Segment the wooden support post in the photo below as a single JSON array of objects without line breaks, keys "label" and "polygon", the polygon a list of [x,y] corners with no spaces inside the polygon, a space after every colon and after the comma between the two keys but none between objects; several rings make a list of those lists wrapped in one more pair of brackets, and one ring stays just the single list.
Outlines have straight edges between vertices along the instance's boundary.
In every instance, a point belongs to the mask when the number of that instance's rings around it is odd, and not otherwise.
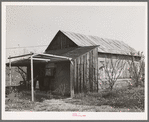
[{"label": "wooden support post", "polygon": [[98,78],[98,48],[96,48],[96,60],[95,58],[96,62],[96,77],[97,87],[97,91],[98,93],[98,88],[99,90],[98,85],[99,85]]},{"label": "wooden support post", "polygon": [[41,58],[43,59],[39,58],[33,58],[33,60],[37,60],[46,61],[50,61],[50,59],[45,59]]},{"label": "wooden support post", "polygon": [[67,57],[63,56],[61,56],[50,54],[39,54],[37,55],[49,56],[60,58],[64,58],[70,60],[71,62],[72,58]]},{"label": "wooden support post", "polygon": [[31,55],[31,89],[32,101],[34,101],[34,89],[33,76],[33,57]]},{"label": "wooden support post", "polygon": [[74,64],[70,62],[70,94],[72,99],[74,96],[74,69],[73,71],[74,67]]},{"label": "wooden support post", "polygon": [[33,55],[33,53],[28,54],[22,55],[11,57],[9,56],[8,60],[9,59],[16,58],[28,56]]},{"label": "wooden support post", "polygon": [[11,59],[9,59],[9,74],[10,86],[11,86],[12,82],[11,84],[12,80],[11,69]]}]

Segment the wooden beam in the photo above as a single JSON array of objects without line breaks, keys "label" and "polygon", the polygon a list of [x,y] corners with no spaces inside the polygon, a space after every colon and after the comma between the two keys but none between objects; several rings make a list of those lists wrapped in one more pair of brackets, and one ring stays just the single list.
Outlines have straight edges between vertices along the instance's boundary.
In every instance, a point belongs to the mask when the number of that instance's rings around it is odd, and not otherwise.
[{"label": "wooden beam", "polygon": [[93,88],[94,90],[93,86],[94,88],[94,67],[93,62],[94,64],[93,59],[93,51],[95,50],[92,50],[91,53],[91,79],[92,77],[91,87],[92,89],[91,89],[93,93]]},{"label": "wooden beam", "polygon": [[98,80],[98,48],[96,48],[96,60],[95,58],[96,62],[96,77],[97,87],[97,91],[98,93],[98,88],[99,90],[98,85],[99,85]]},{"label": "wooden beam", "polygon": [[50,59],[46,59],[36,58],[31,58],[34,60],[41,60],[46,61],[50,61]]},{"label": "wooden beam", "polygon": [[87,91],[87,87],[86,89],[87,83],[87,63],[86,58],[87,60],[87,54],[85,54],[84,57],[84,89],[86,93]]},{"label": "wooden beam", "polygon": [[33,73],[33,59],[31,55],[31,89],[32,101],[34,101],[34,88],[33,85],[34,87],[33,80],[33,76],[34,78]]},{"label": "wooden beam", "polygon": [[89,80],[90,76],[89,78],[89,67],[90,69],[89,64],[89,53],[87,53],[87,57],[86,61],[87,65],[86,63],[87,67],[86,65],[87,69],[85,70],[87,70],[86,75],[86,86],[88,91],[86,92],[90,91],[90,87]]},{"label": "wooden beam", "polygon": [[19,70],[20,70],[27,75],[27,73],[22,69],[18,66],[17,66]]},{"label": "wooden beam", "polygon": [[78,57],[77,62],[77,66],[78,70],[77,75],[78,83],[77,81],[78,85],[78,93],[82,93],[80,91],[80,80],[81,82],[80,77],[80,71],[81,73],[80,68],[80,57]]},{"label": "wooden beam", "polygon": [[96,82],[97,84],[96,77],[96,47],[93,51],[93,90],[94,92],[97,91]]},{"label": "wooden beam", "polygon": [[28,54],[22,55],[11,57],[7,58],[9,59],[16,58],[23,57],[31,55],[33,55],[33,53]]},{"label": "wooden beam", "polygon": [[92,59],[91,50],[89,53],[89,82],[90,92],[92,92]]},{"label": "wooden beam", "polygon": [[76,62],[77,60],[75,58],[74,63],[74,85],[75,89],[74,87],[74,93],[77,93],[77,63]]},{"label": "wooden beam", "polygon": [[76,68],[76,93],[78,93],[78,59],[75,60],[76,64],[75,62]]},{"label": "wooden beam", "polygon": [[68,57],[62,56],[61,56],[50,54],[40,54],[38,55],[50,56],[61,58],[65,58],[66,59],[71,60],[73,59]]},{"label": "wooden beam", "polygon": [[74,67],[74,64],[70,63],[70,94],[72,99],[74,96],[74,79],[73,81],[74,77],[73,79],[74,75],[74,71],[73,73],[74,69],[73,71]]},{"label": "wooden beam", "polygon": [[81,56],[80,59],[80,64],[81,68],[80,66],[81,70],[81,74],[80,72],[81,76],[81,81],[80,79],[81,84],[80,82],[81,88],[81,93],[83,93],[83,76],[84,70],[83,72],[84,68],[83,65],[84,67],[83,63],[84,65],[83,60],[83,56]]},{"label": "wooden beam", "polygon": [[9,59],[9,73],[10,85],[11,87],[11,81],[12,77],[11,72],[11,59]]}]

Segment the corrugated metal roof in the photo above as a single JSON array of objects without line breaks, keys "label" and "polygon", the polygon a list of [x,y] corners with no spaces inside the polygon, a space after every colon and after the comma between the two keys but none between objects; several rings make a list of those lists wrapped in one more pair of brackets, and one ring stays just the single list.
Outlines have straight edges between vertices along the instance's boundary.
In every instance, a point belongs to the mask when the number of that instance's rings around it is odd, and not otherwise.
[{"label": "corrugated metal roof", "polygon": [[[71,48],[67,48],[67,50],[68,51],[63,51],[66,50],[66,49],[54,50],[55,51],[51,50],[50,50],[46,53],[51,54],[56,54],[56,55],[68,57],[74,59],[92,50],[93,49],[99,47],[97,45],[95,46],[89,46],[81,47]],[[63,52],[65,53],[62,53]]]},{"label": "corrugated metal roof", "polygon": [[91,46],[100,45],[100,47],[98,49],[99,52],[108,53],[116,54],[120,54],[129,55],[130,53],[131,52],[132,52],[137,54],[136,50],[131,47],[122,41],[115,40],[103,38],[101,38],[97,36],[93,36],[81,34],[72,32],[65,31],[59,30],[75,43],[79,46]]}]

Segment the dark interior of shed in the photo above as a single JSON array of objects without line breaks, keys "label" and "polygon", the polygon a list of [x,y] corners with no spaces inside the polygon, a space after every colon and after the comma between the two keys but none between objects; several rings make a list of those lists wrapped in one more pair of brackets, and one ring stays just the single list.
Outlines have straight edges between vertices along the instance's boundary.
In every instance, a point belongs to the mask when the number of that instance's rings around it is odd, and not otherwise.
[{"label": "dark interior of shed", "polygon": [[[53,90],[53,86],[52,85],[55,80],[55,74],[56,68],[54,67],[46,67],[46,64],[41,64],[43,65],[37,64],[35,65],[34,66],[34,88],[35,90],[46,91],[50,91],[48,90],[52,91]],[[27,73],[28,77],[27,75],[27,81],[31,81],[31,74],[30,67],[26,68],[28,69]],[[32,88],[29,86],[31,85],[29,82],[28,86],[29,84],[28,88]]]}]

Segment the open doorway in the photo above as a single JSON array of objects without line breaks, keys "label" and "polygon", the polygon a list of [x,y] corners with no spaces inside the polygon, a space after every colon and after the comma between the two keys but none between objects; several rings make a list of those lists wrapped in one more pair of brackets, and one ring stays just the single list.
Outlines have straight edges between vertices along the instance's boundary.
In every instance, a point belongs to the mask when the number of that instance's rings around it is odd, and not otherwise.
[{"label": "open doorway", "polygon": [[35,90],[46,91],[52,91],[53,89],[53,85],[52,85],[55,81],[55,69],[56,71],[55,64],[53,63],[47,63],[49,64],[45,64],[43,67],[43,65],[41,66],[39,65],[34,68],[35,69],[34,72],[34,88]]}]

